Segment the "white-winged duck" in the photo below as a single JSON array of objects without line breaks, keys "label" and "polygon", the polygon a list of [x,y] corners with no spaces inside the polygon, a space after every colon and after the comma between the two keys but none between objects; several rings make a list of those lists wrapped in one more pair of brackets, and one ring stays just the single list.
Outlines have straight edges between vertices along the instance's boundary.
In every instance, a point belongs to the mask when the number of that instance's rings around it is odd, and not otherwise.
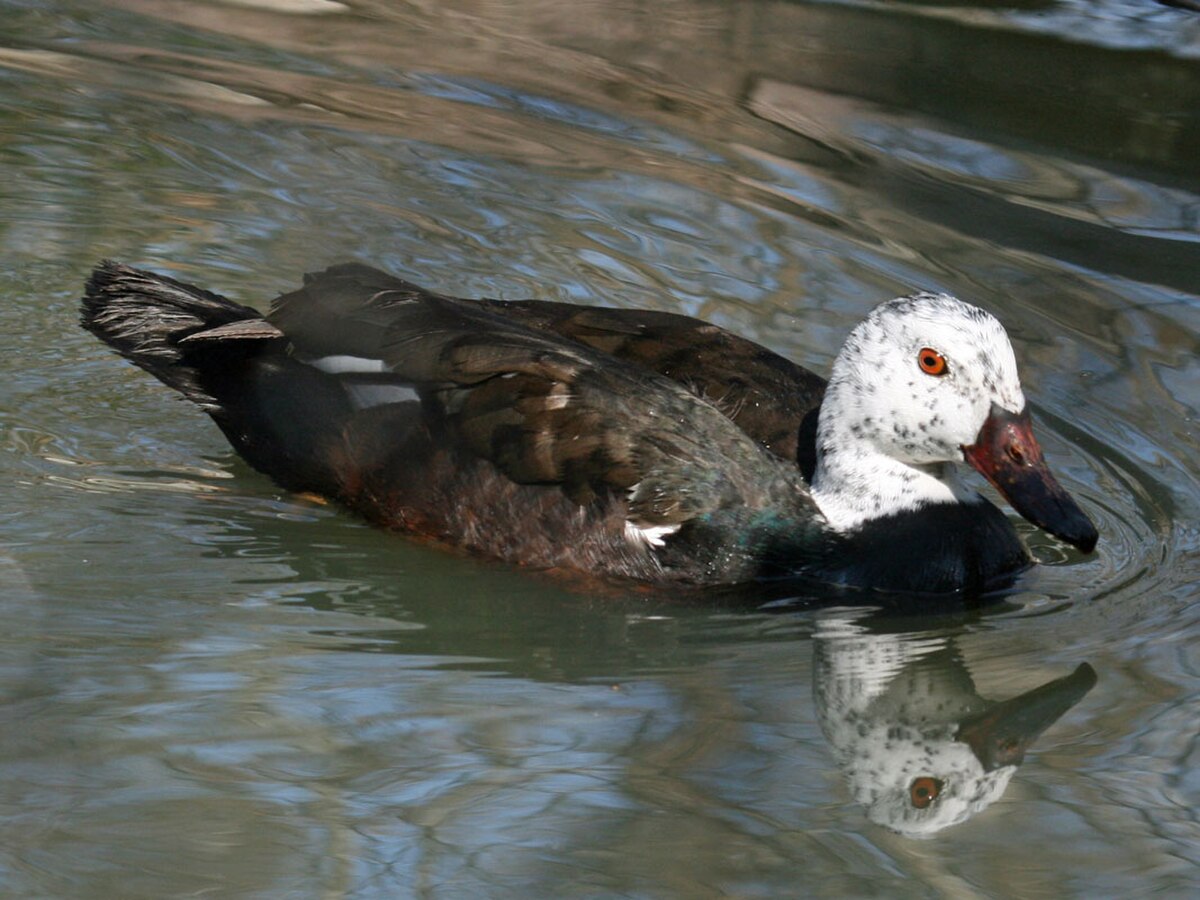
[{"label": "white-winged duck", "polygon": [[94,271],[82,302],[83,327],[207,411],[244,459],[286,488],[332,497],[377,524],[513,563],[663,584],[727,585],[789,575],[841,585],[923,593],[981,592],[1003,584],[1032,563],[1008,517],[958,478],[957,465],[965,461],[985,475],[1020,515],[1086,553],[1098,541],[1094,525],[1049,472],[1035,438],[1008,335],[992,315],[946,294],[921,293],[885,302],[852,330],[834,363],[829,381],[723,328],[681,315],[532,301],[469,300],[440,295],[361,264],[345,264],[305,278],[304,286],[273,301],[269,315],[167,277],[106,261]]}]

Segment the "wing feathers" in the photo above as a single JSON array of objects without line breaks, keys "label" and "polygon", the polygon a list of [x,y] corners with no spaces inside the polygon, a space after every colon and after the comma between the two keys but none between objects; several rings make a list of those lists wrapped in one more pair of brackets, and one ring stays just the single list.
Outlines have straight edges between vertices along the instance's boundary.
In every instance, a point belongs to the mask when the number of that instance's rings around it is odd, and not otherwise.
[{"label": "wing feathers", "polygon": [[[435,426],[519,483],[558,484],[574,501],[585,504],[604,496],[624,499],[635,526],[648,529],[673,527],[719,508],[733,506],[763,507],[780,490],[805,493],[794,465],[782,465],[717,408],[670,377],[604,351],[608,347],[627,350],[647,336],[647,322],[662,331],[668,323],[694,322],[684,317],[650,313],[649,319],[625,322],[616,310],[576,311],[568,329],[550,327],[563,319],[554,304],[505,304],[499,301],[466,301],[435,294],[364,266],[349,264],[307,278],[304,288],[278,299],[268,320],[287,334],[301,358],[348,356],[383,359],[386,376],[417,389]],[[634,357],[651,352],[643,341]],[[694,334],[712,327],[694,323]]]}]

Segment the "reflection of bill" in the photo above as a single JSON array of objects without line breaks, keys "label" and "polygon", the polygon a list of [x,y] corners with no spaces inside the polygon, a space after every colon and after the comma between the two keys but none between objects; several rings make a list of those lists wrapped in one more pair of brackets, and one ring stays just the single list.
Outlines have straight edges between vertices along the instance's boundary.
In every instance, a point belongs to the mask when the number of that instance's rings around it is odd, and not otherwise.
[{"label": "reflection of bill", "polygon": [[1084,662],[1071,674],[999,703],[981,698],[950,637],[915,634],[872,634],[850,616],[823,619],[815,637],[814,694],[820,723],[846,776],[855,800],[865,807],[870,820],[910,837],[927,836],[978,814],[1002,795],[1031,743],[1096,684],[1096,672]]}]

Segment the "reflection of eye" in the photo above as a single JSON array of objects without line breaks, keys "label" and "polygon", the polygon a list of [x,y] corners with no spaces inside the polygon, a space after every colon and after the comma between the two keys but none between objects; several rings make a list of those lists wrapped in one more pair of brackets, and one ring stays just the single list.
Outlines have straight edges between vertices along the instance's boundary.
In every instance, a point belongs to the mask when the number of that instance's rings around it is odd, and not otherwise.
[{"label": "reflection of eye", "polygon": [[931,348],[926,347],[921,349],[918,354],[918,363],[921,370],[927,374],[935,376],[941,376],[946,374],[948,366],[945,357],[937,351]]},{"label": "reflection of eye", "polygon": [[913,806],[918,809],[925,809],[937,798],[943,787],[943,781],[925,775],[914,780],[910,786],[910,800]]}]

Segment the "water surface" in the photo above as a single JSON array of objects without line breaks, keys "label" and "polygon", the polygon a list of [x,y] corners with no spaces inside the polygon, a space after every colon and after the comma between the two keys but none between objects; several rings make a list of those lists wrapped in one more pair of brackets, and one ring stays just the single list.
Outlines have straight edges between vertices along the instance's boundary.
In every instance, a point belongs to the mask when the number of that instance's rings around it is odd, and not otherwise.
[{"label": "water surface", "polygon": [[[1139,2],[890,3],[613,3],[25,2],[0,2],[0,332],[7,336],[0,414],[0,880],[6,896],[104,897],[227,896],[1076,896],[1193,893],[1200,885],[1198,746],[1200,268],[1200,15]],[[356,257],[445,292],[662,309],[704,316],[824,372],[846,331],[880,300],[917,289],[948,290],[995,311],[1012,335],[1048,459],[1101,527],[1100,552],[1086,558],[1025,527],[1040,566],[996,607],[917,619],[842,610],[749,611],[708,603],[582,595],[525,573],[416,547],[318,503],[282,493],[235,458],[211,422],[75,328],[76,299],[90,266],[105,256],[155,268],[261,306],[309,269]],[[1098,675],[966,820],[914,840],[867,806],[852,760],[865,752],[838,724],[860,715],[873,727],[908,727],[917,695],[978,711],[1069,675],[1086,662]]]}]

